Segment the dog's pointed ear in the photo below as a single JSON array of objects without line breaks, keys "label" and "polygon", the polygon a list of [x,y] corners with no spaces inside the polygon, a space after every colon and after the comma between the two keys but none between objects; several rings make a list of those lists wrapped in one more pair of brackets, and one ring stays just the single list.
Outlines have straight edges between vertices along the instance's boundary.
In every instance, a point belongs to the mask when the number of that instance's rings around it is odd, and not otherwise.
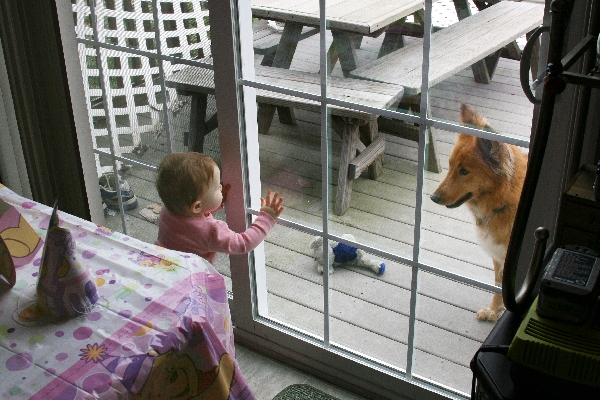
[{"label": "dog's pointed ear", "polygon": [[460,107],[460,122],[464,124],[475,126],[482,128],[486,126],[487,122],[485,118],[480,114],[472,108],[467,105],[462,103]]},{"label": "dog's pointed ear", "polygon": [[512,159],[510,155],[510,151],[505,143],[503,143],[481,138],[477,138],[477,147],[481,154],[483,159],[496,175],[508,172],[503,169],[506,167],[512,167]]},{"label": "dog's pointed ear", "polygon": [[[510,173],[510,168],[512,168],[512,160],[510,150],[506,144],[486,139],[478,138],[476,140],[478,150],[481,154],[484,161],[491,169],[496,174]],[[471,125],[490,132],[495,132],[484,117],[472,108],[465,104],[461,104],[460,111],[460,122],[464,124]],[[504,169],[508,167],[508,172]]]}]

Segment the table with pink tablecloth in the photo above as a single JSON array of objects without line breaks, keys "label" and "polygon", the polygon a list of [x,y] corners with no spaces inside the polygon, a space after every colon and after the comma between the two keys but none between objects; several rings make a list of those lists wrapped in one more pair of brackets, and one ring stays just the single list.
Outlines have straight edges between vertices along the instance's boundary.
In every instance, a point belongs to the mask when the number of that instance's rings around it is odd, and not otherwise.
[{"label": "table with pink tablecloth", "polygon": [[[0,289],[0,399],[41,399],[134,398],[147,399],[170,398],[193,399],[254,399],[236,363],[231,321],[224,279],[208,262],[194,255],[164,249],[59,211],[60,227],[69,230],[75,243],[79,267],[88,269],[97,288],[97,300],[92,308],[75,317],[56,321],[39,320],[24,311],[35,301],[36,289],[42,254],[40,246],[36,248],[30,262],[16,268],[16,285]],[[23,198],[0,184],[0,198],[14,207],[44,241],[52,208]]]}]

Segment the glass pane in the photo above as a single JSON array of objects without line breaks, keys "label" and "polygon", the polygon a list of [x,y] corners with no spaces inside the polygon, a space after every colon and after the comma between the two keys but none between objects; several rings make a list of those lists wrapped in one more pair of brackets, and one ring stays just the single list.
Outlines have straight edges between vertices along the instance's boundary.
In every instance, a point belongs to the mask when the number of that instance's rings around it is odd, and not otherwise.
[{"label": "glass pane", "polygon": [[[408,346],[410,289],[410,268],[397,262],[386,260],[357,248],[358,244],[382,250],[411,259],[412,255],[414,228],[417,148],[416,143],[388,133],[381,128],[378,110],[395,107],[402,97],[403,86],[382,82],[381,78],[374,79],[353,75],[355,71],[367,66],[397,45],[384,30],[395,21],[404,18],[415,10],[356,2],[329,2],[326,11],[327,23],[328,96],[331,100],[352,103],[347,105],[333,104],[329,106],[331,126],[331,155],[328,170],[331,177],[329,231],[348,241],[341,244],[333,241],[331,257],[335,272],[330,277],[331,343],[377,362],[386,364],[398,370],[405,370]],[[353,105],[363,105],[378,109],[374,111],[355,109]],[[298,44],[309,52],[308,41]]]},{"label": "glass pane", "polygon": [[[321,127],[319,114],[314,112],[297,108],[291,109],[295,118],[295,124],[291,125],[278,116],[287,113],[290,109],[261,102],[261,98],[272,96],[272,94],[259,90],[257,94],[259,118],[259,135],[261,174],[261,178],[264,190],[278,191],[285,199],[285,218],[297,223],[320,229],[322,224],[321,183],[321,142],[320,133]],[[267,113],[276,114],[268,128],[261,131]],[[290,104],[297,102],[302,104],[303,100],[288,96],[285,103]]]},{"label": "glass pane", "polygon": [[[261,173],[263,188],[279,191],[285,199],[286,210],[284,217],[302,225],[306,225],[320,230],[322,225],[321,122],[319,102],[261,89],[257,89],[257,94]],[[255,18],[252,24],[254,34],[253,43],[255,59],[255,81],[314,95],[320,95],[320,80],[318,62],[318,36],[312,27],[289,23],[284,31],[284,23],[266,19]],[[255,17],[262,15],[261,2],[253,3]],[[313,54],[309,56],[302,47],[310,40],[311,45]],[[308,62],[304,60],[308,57],[313,59]]]},{"label": "glass pane", "polygon": [[[411,267],[384,259],[359,250],[357,261],[335,264],[334,271],[330,276],[331,294],[330,300],[331,324],[331,343],[379,363],[383,363],[402,372],[406,369],[409,327]],[[380,276],[378,271],[385,267],[385,273]]]},{"label": "glass pane", "polygon": [[493,294],[428,273],[420,272],[419,279],[419,294],[417,302],[417,318],[413,375],[434,381],[460,391],[466,395],[470,394],[472,373],[469,367],[471,359],[494,325],[489,323],[481,323],[475,316],[475,312],[482,306],[489,304]]},{"label": "glass pane", "polygon": [[[322,119],[318,102],[262,89],[257,89],[258,123],[262,192],[269,190],[278,191],[285,198],[282,217],[300,225],[322,230],[323,199],[322,180]],[[323,338],[324,331],[323,276],[317,269],[312,246],[313,236],[277,224],[266,238],[265,242],[268,301],[268,317],[276,319],[304,332]],[[253,11],[256,18],[253,22],[256,81],[313,95],[320,95],[319,53],[317,32],[314,25],[306,26],[288,22],[265,19],[260,2],[253,2]]]},{"label": "glass pane", "polygon": [[[349,234],[359,243],[412,259],[415,206],[417,155],[416,133],[411,141],[399,135],[379,134],[377,114],[331,104],[329,119],[331,127],[327,133],[330,151],[328,165],[324,165],[330,181],[329,215],[330,232],[340,236]],[[367,255],[375,268],[340,266],[340,274],[345,280],[338,283],[337,274],[331,275],[331,341],[351,350],[402,369],[406,367],[406,357],[409,287],[398,288],[394,279],[408,271],[405,266],[387,261],[386,266],[391,276],[389,283],[380,272],[381,260]],[[307,101],[296,98],[293,110],[296,120],[281,118],[279,107],[267,133],[260,121],[266,107],[259,102],[259,138],[261,146],[261,171],[264,189],[270,187],[276,178],[280,178],[294,192],[287,191],[285,218],[322,230],[320,188],[322,179],[320,130],[321,116],[318,106],[305,111]],[[319,24],[318,2],[307,2],[290,5],[292,13],[311,13],[302,25],[276,6],[259,1],[253,3],[254,16],[266,18],[254,20],[254,45],[257,81],[308,92],[319,95],[320,63],[319,36],[313,31]],[[349,77],[349,72],[342,69],[348,67],[348,53],[358,52],[356,60],[363,63],[376,59],[383,39],[368,36],[384,26],[372,26],[372,32],[357,31],[358,27],[342,29],[341,24],[332,24],[328,31],[325,51],[329,52],[328,96],[334,99],[381,108],[389,108],[399,101],[403,89],[397,85],[379,84]],[[273,153],[286,151],[284,145],[294,144],[289,152],[290,162],[284,159],[273,165]],[[351,282],[358,288],[371,286],[367,298],[362,298],[360,291],[347,289]],[[391,325],[381,328],[374,315],[392,319]],[[265,100],[278,105],[282,95],[270,92]],[[285,143],[276,139],[281,129],[296,135],[285,135]],[[390,301],[373,298],[380,289]],[[333,2],[328,12],[340,12],[341,7]],[[357,158],[358,153],[371,154],[364,163]],[[357,340],[361,334],[372,336],[372,341]],[[418,128],[408,123],[408,132],[417,132]],[[360,311],[352,308],[357,302],[362,304]],[[272,105],[269,118],[274,114]],[[410,14],[417,10],[404,10]],[[310,79],[312,86],[306,84]]]},{"label": "glass pane", "polygon": [[[431,113],[434,118],[455,123],[463,123],[460,117],[460,104],[464,103],[474,108],[487,120],[488,127],[483,120],[471,125],[484,129],[490,129],[529,141],[533,111],[533,106],[524,95],[519,78],[520,59],[526,42],[526,34],[541,25],[544,5],[539,3],[520,3],[496,1],[482,3],[465,0],[458,0],[453,2],[435,2],[433,6],[435,31],[432,37],[430,87]],[[536,74],[537,60],[535,55],[523,61],[532,63],[532,75]],[[453,143],[441,132],[439,138],[440,143]]]},{"label": "glass pane", "polygon": [[[276,320],[296,329],[322,339],[324,330],[323,300],[324,296],[322,276],[317,269],[317,264],[313,256],[316,250],[313,243],[315,239],[312,235],[305,234],[279,224],[277,224],[270,232],[265,241],[266,275],[268,314],[263,316]],[[297,212],[291,206],[284,211],[286,215]]]}]

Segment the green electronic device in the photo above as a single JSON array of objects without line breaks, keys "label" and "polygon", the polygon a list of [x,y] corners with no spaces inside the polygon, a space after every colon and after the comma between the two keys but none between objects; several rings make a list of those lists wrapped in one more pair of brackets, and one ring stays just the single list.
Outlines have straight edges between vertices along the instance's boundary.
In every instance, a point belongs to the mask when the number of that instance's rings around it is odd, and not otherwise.
[{"label": "green electronic device", "polygon": [[539,294],[525,316],[509,348],[508,357],[518,364],[548,375],[587,386],[600,387],[600,303],[598,295],[600,290],[600,259],[591,250],[583,248],[559,248],[555,252],[545,271],[541,281]]}]

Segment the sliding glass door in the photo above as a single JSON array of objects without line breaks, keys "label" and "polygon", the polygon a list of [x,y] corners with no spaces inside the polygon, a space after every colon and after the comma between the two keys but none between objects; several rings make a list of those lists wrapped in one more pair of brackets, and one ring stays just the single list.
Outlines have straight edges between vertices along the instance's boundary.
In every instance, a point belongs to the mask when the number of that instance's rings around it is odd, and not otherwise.
[{"label": "sliding glass door", "polygon": [[[217,6],[235,17],[233,27],[221,27],[224,33],[234,31],[234,43],[240,110],[253,110],[242,118],[239,161],[245,173],[247,216],[258,214],[258,198],[270,189],[282,193],[286,208],[275,228],[250,259],[249,269],[232,270],[233,282],[240,280],[251,287],[243,299],[234,294],[235,309],[245,314],[237,325],[237,338],[276,351],[290,352],[294,360],[310,365],[316,374],[342,375],[345,382],[393,397],[468,396],[471,382],[470,359],[491,330],[501,312],[499,279],[511,224],[478,230],[481,222],[516,210],[519,187],[513,198],[500,191],[467,201],[498,186],[515,185],[524,177],[534,107],[523,94],[518,79],[519,60],[528,32],[543,22],[544,4],[516,5],[490,2],[489,7],[476,3],[449,1],[397,4],[392,7],[380,2],[239,0],[229,12],[226,5]],[[502,38],[476,38],[488,30],[496,34],[512,20],[520,20],[521,27],[502,33]],[[492,229],[502,229],[507,241],[486,239]],[[452,174],[463,176],[470,173],[486,182],[452,180]],[[515,176],[494,172],[495,162],[502,168],[516,168]],[[487,211],[482,215],[474,206],[485,198]],[[469,147],[469,153],[453,154],[455,146]],[[215,68],[218,92],[220,69]],[[496,148],[509,159],[499,159]]]},{"label": "sliding glass door", "polygon": [[[483,220],[509,211],[515,203],[498,203],[500,194],[489,197],[489,212],[479,215],[468,201],[480,189],[452,184],[452,193],[442,190],[453,174],[492,177],[485,185],[496,186],[500,178],[493,175],[498,157],[473,167],[453,152],[458,143],[469,143],[471,152],[459,156],[480,159],[498,147],[526,161],[534,109],[523,94],[519,82],[519,59],[528,31],[542,22],[544,7],[540,3],[498,2],[435,1],[275,0],[200,1],[72,0],[100,186],[116,175],[129,196],[107,206],[106,225],[152,243],[157,235],[156,215],[161,205],[153,185],[157,166],[164,155],[176,151],[202,151],[216,159],[221,168],[223,182],[231,184],[226,210],[216,215],[238,231],[244,230],[260,210],[260,199],[269,189],[283,195],[285,211],[262,245],[248,255],[220,256],[215,265],[226,278],[231,294],[236,339],[347,386],[390,398],[465,398],[471,387],[470,359],[494,325],[501,308],[494,302],[501,290],[489,246],[478,238],[477,227]],[[522,28],[509,30],[507,23],[523,17]],[[487,30],[502,36],[497,40],[479,38]],[[497,244],[491,253],[502,254],[502,244]]]}]

